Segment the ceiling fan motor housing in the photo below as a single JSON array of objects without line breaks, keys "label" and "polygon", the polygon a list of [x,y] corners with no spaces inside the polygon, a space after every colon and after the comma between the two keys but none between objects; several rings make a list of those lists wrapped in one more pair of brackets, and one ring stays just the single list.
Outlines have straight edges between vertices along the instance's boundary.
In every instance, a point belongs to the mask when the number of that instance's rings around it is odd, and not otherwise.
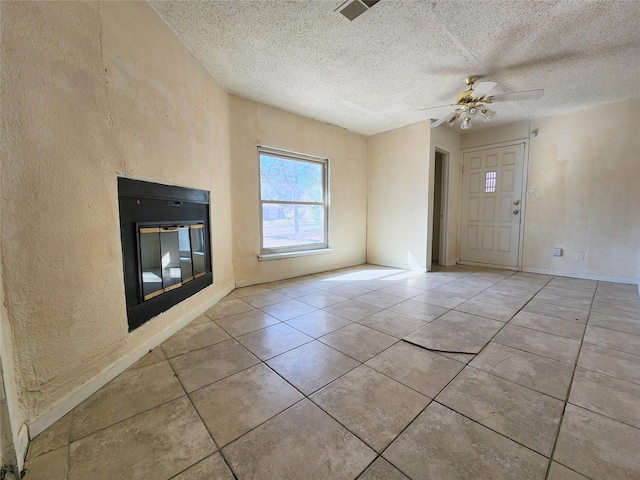
[{"label": "ceiling fan motor housing", "polygon": [[470,89],[458,95],[457,99],[457,103],[462,105],[470,103],[475,101],[474,97],[472,96],[473,94],[473,89]]}]

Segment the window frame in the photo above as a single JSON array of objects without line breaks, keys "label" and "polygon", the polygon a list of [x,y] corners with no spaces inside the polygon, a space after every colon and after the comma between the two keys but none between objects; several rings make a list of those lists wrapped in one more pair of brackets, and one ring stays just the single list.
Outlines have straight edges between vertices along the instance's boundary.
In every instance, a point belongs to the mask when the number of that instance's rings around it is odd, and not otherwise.
[{"label": "window frame", "polygon": [[[298,256],[308,254],[322,253],[331,251],[329,244],[330,222],[329,207],[329,158],[316,156],[258,145],[257,152],[258,182],[259,222],[260,239],[259,252],[259,259],[280,258],[290,256]],[[262,200],[261,156],[263,155],[300,162],[322,165],[322,202],[268,200]],[[263,216],[265,204],[274,204],[322,206],[324,211],[323,226],[324,242],[288,246],[264,248],[264,221]]]}]

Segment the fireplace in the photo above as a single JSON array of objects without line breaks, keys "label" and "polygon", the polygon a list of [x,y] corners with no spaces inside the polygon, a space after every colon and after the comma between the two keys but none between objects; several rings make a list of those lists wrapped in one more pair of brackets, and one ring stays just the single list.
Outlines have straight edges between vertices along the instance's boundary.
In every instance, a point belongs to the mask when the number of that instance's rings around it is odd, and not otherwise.
[{"label": "fireplace", "polygon": [[209,220],[209,192],[205,191],[147,182],[120,177],[118,181],[119,208],[123,259],[125,292],[129,332],[161,313],[213,283],[211,259]]}]

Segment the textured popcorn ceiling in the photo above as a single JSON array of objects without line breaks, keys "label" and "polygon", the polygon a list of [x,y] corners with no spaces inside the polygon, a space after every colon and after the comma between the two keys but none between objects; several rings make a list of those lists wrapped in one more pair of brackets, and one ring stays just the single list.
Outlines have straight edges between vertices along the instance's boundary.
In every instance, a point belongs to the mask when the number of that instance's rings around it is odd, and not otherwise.
[{"label": "textured popcorn ceiling", "polygon": [[420,108],[453,103],[457,94],[465,90],[464,78],[475,73],[498,84],[492,94],[543,88],[546,94],[539,100],[494,104],[498,117],[488,125],[477,118],[472,131],[500,124],[540,118],[640,96],[640,1],[631,0],[597,2],[585,0],[571,1],[469,1],[383,0],[352,22],[335,12],[342,0],[224,0],[201,1],[150,1],[154,9],[165,19],[185,45],[199,58],[205,67],[232,93],[368,135],[446,114],[452,107],[419,112]]}]

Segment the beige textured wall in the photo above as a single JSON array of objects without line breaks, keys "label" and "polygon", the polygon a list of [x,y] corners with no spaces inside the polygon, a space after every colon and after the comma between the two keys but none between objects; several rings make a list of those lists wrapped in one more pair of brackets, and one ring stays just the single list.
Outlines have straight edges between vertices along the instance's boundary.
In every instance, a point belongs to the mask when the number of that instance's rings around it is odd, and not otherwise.
[{"label": "beige textured wall", "polygon": [[[365,262],[366,254],[367,138],[338,127],[295,115],[276,108],[231,95],[231,139],[234,252],[233,259],[236,282],[238,286],[286,278]],[[330,162],[330,244],[332,253],[259,262],[259,205],[257,144],[328,158]]]},{"label": "beige textured wall", "polygon": [[[438,127],[430,130],[431,134],[431,139],[430,143],[431,147],[431,177],[433,176],[435,167],[435,152],[436,148],[449,153],[448,192],[448,196],[447,215],[448,219],[447,230],[447,256],[446,261],[447,265],[455,264],[459,257],[459,246],[462,186],[462,156],[460,150],[462,137],[458,132],[443,126]],[[429,211],[429,218],[432,218],[433,210],[430,206]],[[428,248],[428,255],[432,250]],[[430,257],[426,260],[430,263]],[[431,230],[429,234],[432,239]],[[433,222],[429,222],[430,227]]]},{"label": "beige textured wall", "polygon": [[469,132],[461,136],[461,148],[466,149],[512,141],[518,139],[524,139],[529,138],[530,126],[529,121],[525,122],[520,122],[509,125]]},{"label": "beige textured wall", "polygon": [[428,121],[414,124],[369,137],[369,178],[367,244],[367,259],[369,263],[406,268],[412,267],[425,269],[427,265],[427,240],[430,170],[430,130]]},{"label": "beige textured wall", "polygon": [[[232,286],[228,96],[145,2],[2,2],[1,6],[2,36],[2,215],[1,248],[5,303],[13,337],[15,370],[22,420],[32,421],[117,362],[138,352],[143,346],[160,340],[172,327]],[[141,179],[211,190],[212,236],[215,284],[128,335],[124,296],[116,183],[118,174]]]},{"label": "beige textured wall", "polygon": [[[525,196],[524,236],[522,268],[529,271],[587,278],[618,280],[635,283],[640,277],[640,135],[640,100],[605,105],[569,114],[556,116],[533,122],[522,122],[508,126],[463,135],[460,143],[463,149],[529,138],[529,133],[537,129],[538,135],[529,139],[527,183],[526,190],[535,190],[535,195]],[[564,257],[553,257],[553,250],[557,247],[564,249]],[[580,252],[585,252],[585,260],[578,260],[575,255]]]},{"label": "beige textured wall", "polygon": [[[551,117],[531,124],[531,128],[540,130],[538,136],[531,139],[529,161],[527,188],[536,190],[535,196],[527,196],[523,267],[540,271],[582,277],[607,278],[636,282],[640,274],[640,99],[629,102],[606,105],[566,115]],[[566,253],[563,257],[552,257],[553,247],[562,247]],[[585,260],[576,260],[576,252],[585,252]]]}]

